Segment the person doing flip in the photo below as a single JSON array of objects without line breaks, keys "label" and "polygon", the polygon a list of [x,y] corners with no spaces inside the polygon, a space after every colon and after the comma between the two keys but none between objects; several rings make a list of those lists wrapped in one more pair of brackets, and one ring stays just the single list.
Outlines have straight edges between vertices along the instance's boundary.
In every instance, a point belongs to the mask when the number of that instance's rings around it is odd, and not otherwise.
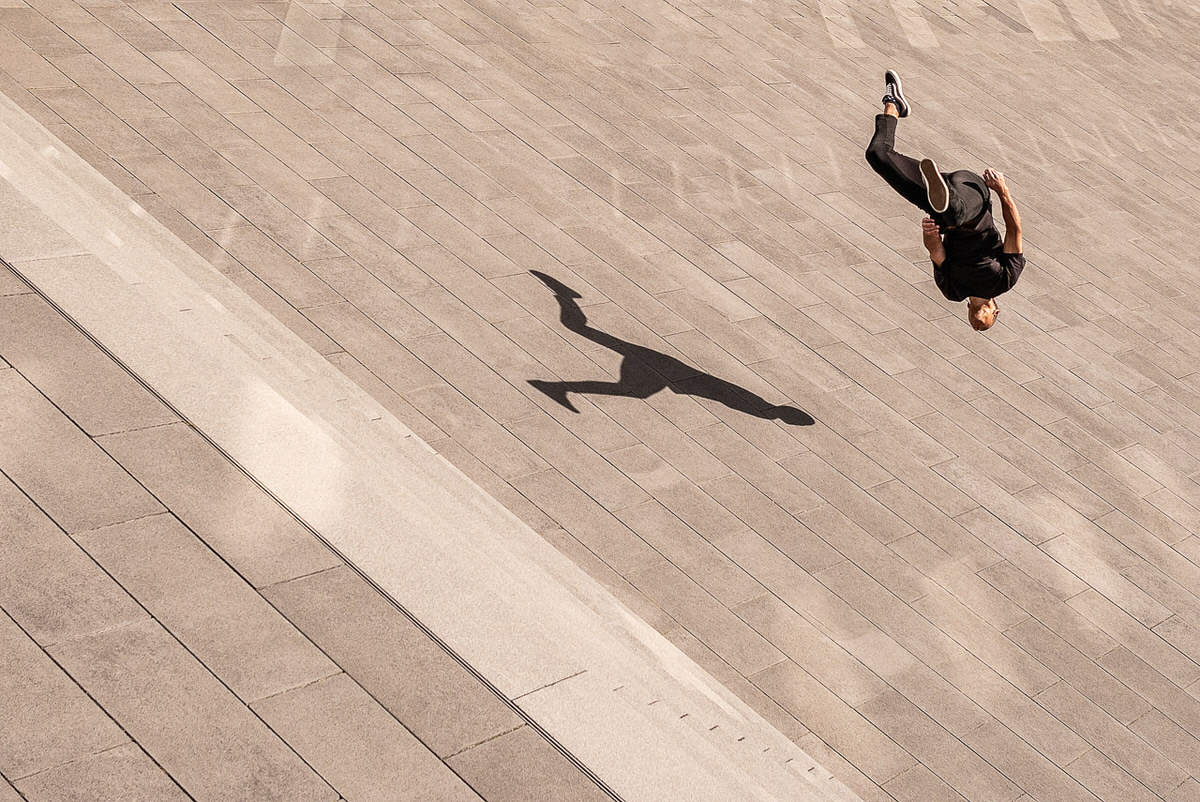
[{"label": "person doing flip", "polygon": [[[900,78],[894,70],[885,72],[884,112],[875,117],[875,133],[865,153],[869,165],[901,196],[928,213],[922,222],[922,240],[933,264],[935,284],[949,301],[968,301],[968,319],[974,330],[985,331],[993,325],[1000,311],[995,298],[1013,287],[1024,269],[1020,216],[1002,173],[989,167],[982,176],[965,169],[942,174],[932,159],[917,160],[896,152],[894,145],[898,119],[909,115],[910,107],[903,93]],[[992,217],[991,192],[995,191],[1000,201],[1006,230],[1002,239]]]}]

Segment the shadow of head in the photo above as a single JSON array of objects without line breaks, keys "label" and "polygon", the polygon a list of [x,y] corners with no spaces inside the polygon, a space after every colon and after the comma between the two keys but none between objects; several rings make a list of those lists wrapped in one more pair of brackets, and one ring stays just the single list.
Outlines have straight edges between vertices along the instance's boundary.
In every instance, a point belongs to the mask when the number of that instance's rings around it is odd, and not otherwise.
[{"label": "shadow of head", "polygon": [[536,270],[530,270],[529,272],[541,281],[557,295],[555,296],[571,298],[582,298],[582,295],[556,279],[546,274]]},{"label": "shadow of head", "polygon": [[762,412],[762,417],[769,419],[775,419],[789,425],[800,426],[807,426],[812,425],[816,422],[813,417],[804,411],[794,407],[786,406],[780,406],[767,409]]}]

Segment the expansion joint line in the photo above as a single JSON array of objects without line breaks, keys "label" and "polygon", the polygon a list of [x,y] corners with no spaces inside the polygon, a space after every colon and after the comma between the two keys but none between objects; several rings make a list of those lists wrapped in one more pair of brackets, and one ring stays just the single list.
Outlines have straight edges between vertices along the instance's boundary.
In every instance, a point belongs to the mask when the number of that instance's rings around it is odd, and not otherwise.
[{"label": "expansion joint line", "polygon": [[614,802],[627,802],[624,798],[540,724],[512,698],[502,691],[473,665],[390,593],[382,587],[306,521],[204,431],[193,423],[186,415],[133,370],[17,268],[0,257],[0,264],[10,269],[18,278],[135,381],[179,418],[310,533],[327,547],[427,637],[543,738]]}]

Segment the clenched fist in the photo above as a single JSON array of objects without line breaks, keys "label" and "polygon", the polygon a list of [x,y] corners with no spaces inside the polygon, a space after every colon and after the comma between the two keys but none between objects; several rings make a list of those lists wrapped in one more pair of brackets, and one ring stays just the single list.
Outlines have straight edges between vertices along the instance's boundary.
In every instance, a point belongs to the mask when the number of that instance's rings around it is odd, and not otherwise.
[{"label": "clenched fist", "polygon": [[993,168],[988,168],[984,171],[983,176],[986,186],[999,193],[1007,192],[1005,177],[1003,173],[998,171]]}]

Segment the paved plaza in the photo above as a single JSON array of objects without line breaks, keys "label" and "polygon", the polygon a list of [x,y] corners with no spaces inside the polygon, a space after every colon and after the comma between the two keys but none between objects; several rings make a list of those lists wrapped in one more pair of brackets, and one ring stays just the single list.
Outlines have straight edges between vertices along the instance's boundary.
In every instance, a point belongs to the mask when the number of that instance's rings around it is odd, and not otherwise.
[{"label": "paved plaza", "polygon": [[[811,800],[815,802],[1197,802],[1200,798],[1200,455],[1200,236],[1200,7],[1178,0],[330,0],[0,0],[0,800]],[[977,333],[935,287],[916,211],[886,186],[864,160],[888,67],[899,71],[914,112],[898,124],[897,148],[951,169],[1002,169],[1022,213],[1027,268],[991,331]]]}]

